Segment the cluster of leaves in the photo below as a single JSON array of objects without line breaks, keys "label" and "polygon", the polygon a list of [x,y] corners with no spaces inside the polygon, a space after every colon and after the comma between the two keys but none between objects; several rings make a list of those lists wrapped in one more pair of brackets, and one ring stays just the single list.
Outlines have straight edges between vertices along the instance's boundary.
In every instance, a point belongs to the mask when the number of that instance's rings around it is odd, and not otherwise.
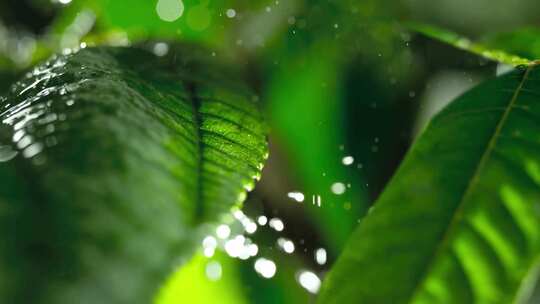
[{"label": "cluster of leaves", "polygon": [[[140,0],[132,4],[137,24],[125,18],[122,1],[84,0],[59,11],[47,33],[38,33],[33,55],[18,63],[20,71],[57,50],[85,45],[135,44],[130,47],[100,46],[65,52],[34,68],[0,100],[0,223],[3,243],[0,247],[0,300],[11,303],[172,303],[181,298],[183,289],[202,280],[202,256],[193,254],[203,235],[243,202],[259,177],[267,154],[267,128],[258,100],[264,98],[275,133],[281,139],[309,191],[327,196],[330,181],[347,180],[363,186],[365,177],[333,165],[339,154],[335,149],[345,141],[347,98],[364,92],[366,87],[342,85],[369,73],[370,77],[399,79],[406,88],[405,79],[416,76],[402,63],[412,56],[405,43],[411,38],[389,19],[400,12],[387,12],[384,2],[368,1],[355,7],[334,2],[302,1],[272,8],[279,11],[258,28],[257,21],[269,8],[243,3],[237,7],[246,12],[238,25],[225,17],[226,2],[184,2],[192,7],[185,17],[164,26],[154,12],[154,3]],[[335,254],[349,241],[324,282],[319,303],[510,303],[528,299],[540,253],[540,140],[538,127],[540,70],[537,63],[540,35],[533,29],[495,35],[476,42],[433,27],[408,23],[407,28],[516,69],[486,81],[460,97],[433,118],[411,148],[399,169],[350,238],[358,217],[368,209],[370,193],[361,186],[350,190],[343,200],[354,201],[353,211],[342,208],[310,208],[310,213],[325,242]],[[222,302],[240,303],[240,283],[233,279],[199,292],[203,300],[210,292],[226,294]],[[181,33],[182,39],[206,45],[205,49],[175,42],[167,44],[167,52],[155,52],[155,43],[141,43],[152,36],[175,41]],[[246,80],[237,66],[245,55],[262,73],[261,81]],[[362,68],[368,62],[388,68],[374,73]],[[395,105],[383,103],[391,97],[372,96],[390,110]],[[302,136],[307,129],[317,134],[316,140]],[[232,274],[240,268],[223,262]],[[374,43],[379,47],[376,51],[364,45]],[[0,56],[6,65],[18,64]],[[401,126],[397,124],[388,130],[397,132]],[[180,271],[167,277],[180,264]],[[13,40],[23,39],[10,33]],[[257,48],[264,43],[273,47]]]}]

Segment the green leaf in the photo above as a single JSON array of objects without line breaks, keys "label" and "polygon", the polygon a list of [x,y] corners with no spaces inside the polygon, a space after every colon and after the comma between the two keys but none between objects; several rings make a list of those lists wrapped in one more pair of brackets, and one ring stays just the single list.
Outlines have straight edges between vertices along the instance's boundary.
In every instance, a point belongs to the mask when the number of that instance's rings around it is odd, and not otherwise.
[{"label": "green leaf", "polygon": [[451,45],[455,47],[475,54],[490,60],[514,66],[525,65],[532,64],[531,60],[524,58],[512,53],[508,53],[506,49],[499,49],[497,45],[485,45],[478,42],[474,42],[467,38],[450,31],[445,30],[431,25],[411,23],[407,26],[412,30],[431,38]]},{"label": "green leaf", "polygon": [[540,257],[540,105],[540,67],[530,66],[486,82],[466,93],[437,115],[414,145],[385,191],[356,230],[346,248],[325,281],[319,303],[513,303],[525,296],[529,286],[528,274],[535,268]]},{"label": "green leaf", "polygon": [[0,102],[0,181],[0,239],[0,303],[149,303],[166,275],[190,256],[209,222],[218,222],[222,215],[241,202],[259,177],[267,153],[266,128],[253,96],[234,72],[208,59],[204,51],[186,46],[174,49],[172,45],[168,56],[158,57],[144,50],[132,48],[100,48],[84,49],[75,54],[57,57],[37,68],[13,87],[6,99]]},{"label": "green leaf", "polygon": [[[169,278],[167,283],[160,291],[154,303],[159,304],[191,303],[204,304],[222,303],[225,304],[247,304],[249,302],[243,292],[244,290],[238,267],[242,262],[231,258],[224,253],[218,251],[212,259],[209,259],[200,253],[197,253],[190,262]],[[214,272],[215,278],[209,279],[207,272]]]},{"label": "green leaf", "polygon": [[270,252],[259,252],[259,256],[263,256],[279,263],[275,276],[270,280],[262,277],[253,269],[255,260],[246,261],[230,257],[218,248],[212,257],[206,257],[199,251],[189,262],[172,275],[162,287],[153,304],[172,304],[185,303],[208,304],[220,303],[227,304],[243,304],[252,303],[256,304],[293,303],[309,303],[311,295],[297,283],[295,278],[301,268],[302,263],[295,255],[284,256],[279,252],[270,250]]}]

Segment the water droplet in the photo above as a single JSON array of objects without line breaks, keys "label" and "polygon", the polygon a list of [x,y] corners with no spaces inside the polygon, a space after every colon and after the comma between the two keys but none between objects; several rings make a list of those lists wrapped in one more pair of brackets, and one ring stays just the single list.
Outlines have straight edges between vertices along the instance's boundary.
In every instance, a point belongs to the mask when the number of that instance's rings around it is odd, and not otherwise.
[{"label": "water droplet", "polygon": [[239,235],[234,238],[229,240],[225,243],[225,250],[229,256],[234,257],[239,257],[241,253],[244,246],[245,237]]},{"label": "water droplet", "polygon": [[153,50],[154,54],[161,57],[166,55],[168,53],[169,49],[169,48],[168,44],[161,42],[155,44]]},{"label": "water droplet", "polygon": [[167,22],[172,22],[176,20],[181,17],[184,11],[184,3],[180,0],[158,0],[156,7],[156,11],[160,19]]},{"label": "water droplet", "polygon": [[215,251],[215,248],[209,247],[205,248],[204,247],[203,252],[204,256],[210,258],[214,255]]},{"label": "water droplet", "polygon": [[288,195],[288,197],[298,202],[303,202],[305,198],[303,193],[299,192],[290,192],[286,195]]},{"label": "water droplet", "polygon": [[333,184],[332,183],[331,190],[334,194],[339,195],[343,194],[345,192],[346,188],[344,184],[340,182],[337,182]]},{"label": "water droplet", "polygon": [[222,275],[222,268],[220,263],[216,261],[211,261],[206,265],[206,269],[205,272],[208,279],[212,281],[216,281],[220,279]]},{"label": "water droplet", "polygon": [[290,253],[289,254],[293,253],[295,249],[295,245],[294,244],[291,240],[284,238],[278,238],[277,243],[281,250],[282,250],[286,253]]},{"label": "water droplet", "polygon": [[276,266],[274,262],[268,259],[264,258],[260,258],[258,259],[257,259],[254,265],[254,267],[255,271],[265,278],[271,278],[275,275],[276,271]]},{"label": "water droplet", "polygon": [[321,281],[319,277],[314,273],[310,271],[304,271],[300,272],[297,278],[298,281],[301,286],[311,293],[315,293],[314,294],[318,292],[321,284]]},{"label": "water droplet", "polygon": [[233,215],[236,219],[241,221],[242,220],[246,218],[246,215],[242,212],[244,211],[239,210],[235,210],[234,212],[233,210]]},{"label": "water droplet", "polygon": [[225,225],[219,225],[216,229],[216,234],[219,238],[224,239],[228,238],[230,234],[231,231],[229,226]]},{"label": "water droplet", "polygon": [[258,253],[258,246],[255,244],[249,244],[247,247],[247,252],[248,252],[250,256],[256,256]]},{"label": "water droplet", "polygon": [[229,8],[226,12],[226,16],[229,18],[234,18],[236,16],[236,12],[235,10],[231,8],[230,10]]},{"label": "water droplet", "polygon": [[326,263],[327,259],[327,253],[325,249],[323,248],[317,248],[315,252],[315,260],[319,265],[323,265]]},{"label": "water droplet", "polygon": [[217,241],[215,237],[211,236],[208,236],[204,238],[202,244],[204,248],[215,248],[217,245]]},{"label": "water droplet", "polygon": [[267,225],[265,224],[269,221],[268,220],[266,216],[259,216],[257,220],[258,224],[261,226]]},{"label": "water droplet", "polygon": [[355,159],[351,156],[345,156],[344,158],[343,156],[342,163],[347,166],[348,166],[352,164],[353,164],[354,160]]},{"label": "water droplet", "polygon": [[284,227],[284,224],[281,219],[277,218],[271,218],[269,222],[269,226],[278,232],[283,231]]},{"label": "water droplet", "polygon": [[318,206],[319,208],[321,205],[321,196],[319,195],[315,195],[313,196],[312,197],[312,202],[313,204]]},{"label": "water droplet", "polygon": [[252,234],[256,232],[257,228],[257,225],[253,222],[250,219],[244,226],[245,229],[248,234]]}]

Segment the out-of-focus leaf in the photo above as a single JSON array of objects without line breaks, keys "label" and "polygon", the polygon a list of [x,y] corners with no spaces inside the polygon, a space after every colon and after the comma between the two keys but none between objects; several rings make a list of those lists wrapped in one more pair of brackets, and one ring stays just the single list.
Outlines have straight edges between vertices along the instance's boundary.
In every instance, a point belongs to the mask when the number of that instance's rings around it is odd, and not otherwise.
[{"label": "out-of-focus leaf", "polygon": [[[309,303],[313,296],[298,283],[298,276],[301,271],[312,268],[307,261],[299,256],[307,251],[302,243],[291,240],[295,243],[295,249],[293,253],[285,253],[279,244],[279,241],[283,236],[276,237],[276,234],[271,232],[272,229],[265,229],[263,226],[258,229],[256,234],[252,236],[253,240],[258,246],[258,255],[252,259],[238,263],[238,267],[244,287],[243,289],[247,299],[253,304],[271,304],[278,303],[286,304]],[[270,279],[262,277],[255,269],[254,266],[258,258],[264,258],[275,262],[276,266],[276,274]],[[250,201],[245,205],[245,209],[253,206],[254,201]]]},{"label": "out-of-focus leaf", "polygon": [[[354,58],[362,56],[370,64],[384,55],[387,68],[383,73],[397,70],[394,59],[401,56],[388,56],[394,52],[395,43],[404,44],[397,34],[395,26],[381,21],[398,14],[400,6],[390,5],[385,1],[363,1],[358,3],[304,0],[298,14],[288,18],[289,28],[283,36],[270,42],[278,45],[268,47],[269,77],[267,93],[270,114],[274,126],[276,142],[283,145],[296,169],[297,177],[308,195],[305,202],[329,250],[334,253],[339,251],[368,205],[364,179],[360,171],[341,165],[342,158],[347,155],[346,120],[346,94],[342,85],[344,71]],[[330,189],[334,183],[352,184],[343,195],[336,195]],[[317,203],[316,194],[321,196],[321,207]]]},{"label": "out-of-focus leaf", "polygon": [[0,151],[0,235],[0,300],[4,303],[148,303],[162,280],[176,263],[184,261],[190,254],[207,224],[220,220],[220,216],[242,201],[258,177],[267,154],[266,127],[250,92],[233,71],[207,58],[205,51],[183,45],[163,57],[135,48],[100,48],[84,49],[73,55],[59,56],[40,66],[12,87],[6,99],[1,100]]},{"label": "out-of-focus leaf", "polygon": [[467,38],[453,32],[429,25],[423,24],[411,23],[407,25],[410,29],[426,36],[451,45],[457,48],[473,53],[490,60],[514,66],[531,64],[530,60],[509,52],[510,50],[506,48],[497,48],[502,45],[488,44],[490,45],[485,45],[479,42],[474,42]]},{"label": "out-of-focus leaf", "polygon": [[313,296],[307,291],[303,289],[297,281],[298,274],[304,270],[298,258],[293,255],[287,257],[279,254],[273,254],[273,259],[276,263],[277,267],[276,275],[270,280],[262,277],[255,271],[253,266],[256,260],[250,261],[239,265],[239,269],[242,273],[242,279],[244,286],[244,291],[251,304],[268,304],[281,303],[286,304],[309,303]]},{"label": "out-of-focus leaf", "polygon": [[436,116],[412,148],[390,184],[354,234],[350,242],[325,281],[319,303],[514,303],[526,294],[530,283],[528,275],[536,265],[540,254],[540,134],[538,123],[540,112],[540,67],[530,66],[486,82],[465,94]]},{"label": "out-of-focus leaf", "polygon": [[[324,43],[304,53],[301,58],[294,57],[282,63],[285,68],[278,71],[274,76],[269,89],[269,109],[276,134],[281,138],[290,156],[290,160],[298,171],[299,179],[303,181],[309,195],[304,202],[319,224],[320,232],[333,250],[339,250],[356,224],[356,220],[365,199],[362,186],[355,183],[355,188],[349,189],[341,196],[332,193],[331,188],[332,184],[338,182],[345,184],[353,182],[353,178],[341,163],[342,153],[339,148],[345,144],[342,115],[344,106],[338,83],[340,70],[336,65],[336,50],[331,47],[326,47]],[[319,54],[325,54],[325,60],[320,60]],[[321,203],[317,203],[317,196],[321,196]]]},{"label": "out-of-focus leaf", "polygon": [[154,301],[155,304],[171,304],[186,303],[209,304],[219,303],[224,304],[241,304],[250,303],[244,294],[245,286],[243,286],[238,267],[241,262],[228,257],[219,251],[211,260],[199,253],[187,264],[177,271],[167,282]]},{"label": "out-of-focus leaf", "polygon": [[526,28],[518,30],[493,34],[487,36],[481,40],[483,44],[491,48],[500,49],[527,59],[534,60],[540,59],[540,30],[536,28]]},{"label": "out-of-focus leaf", "polygon": [[155,300],[154,304],[172,304],[183,303],[212,304],[216,303],[231,304],[251,303],[255,304],[276,303],[307,303],[310,297],[309,293],[301,288],[296,281],[296,276],[300,269],[299,264],[293,257],[285,257],[276,252],[272,255],[278,263],[276,275],[270,279],[261,277],[254,269],[255,259],[243,260],[235,259],[218,250],[210,259],[200,253],[195,255],[189,263],[183,266],[172,275],[160,291]]}]

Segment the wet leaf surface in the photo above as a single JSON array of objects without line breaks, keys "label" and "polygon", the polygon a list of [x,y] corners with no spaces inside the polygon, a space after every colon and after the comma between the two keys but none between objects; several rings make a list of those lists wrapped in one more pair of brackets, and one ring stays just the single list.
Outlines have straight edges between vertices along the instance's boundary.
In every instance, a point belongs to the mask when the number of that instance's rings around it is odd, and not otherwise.
[{"label": "wet leaf surface", "polygon": [[0,246],[0,302],[8,303],[150,303],[160,284],[175,267],[188,259],[207,224],[219,221],[221,216],[243,200],[258,178],[267,155],[266,128],[253,95],[236,75],[220,64],[208,61],[205,51],[188,47],[178,47],[162,58],[136,48],[98,48],[84,49],[75,54],[58,56],[37,68],[12,87],[6,98],[0,101],[0,231],[2,242]]}]

